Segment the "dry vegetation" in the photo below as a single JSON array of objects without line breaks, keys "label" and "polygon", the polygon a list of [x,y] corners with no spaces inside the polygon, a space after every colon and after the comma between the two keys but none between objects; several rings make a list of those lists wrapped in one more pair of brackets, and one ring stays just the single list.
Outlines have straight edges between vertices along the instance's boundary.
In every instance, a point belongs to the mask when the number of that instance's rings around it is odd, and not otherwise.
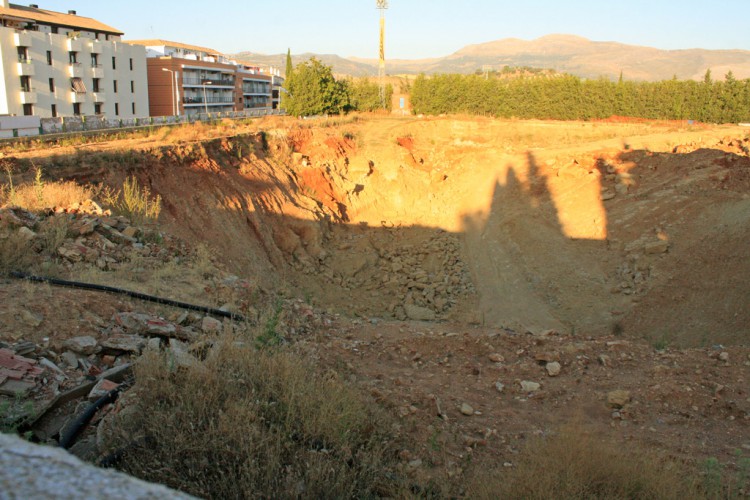
[{"label": "dry vegetation", "polygon": [[695,477],[687,473],[686,468],[665,457],[659,456],[634,444],[629,448],[592,434],[579,424],[562,427],[558,434],[536,438],[527,445],[514,467],[501,473],[480,470],[470,486],[470,498],[513,498],[536,499],[562,498],[651,499],[683,499],[703,496]]},{"label": "dry vegetation", "polygon": [[127,448],[121,468],[141,478],[165,484],[205,498],[275,497],[340,498],[394,496],[399,490],[392,471],[393,444],[390,440],[388,418],[340,379],[335,372],[324,372],[288,351],[257,350],[252,338],[223,335],[205,355],[205,360],[185,366],[163,354],[149,353],[139,360],[136,377],[137,383],[130,395],[136,402],[118,422],[124,436],[139,436],[137,443],[111,442],[112,449]]}]

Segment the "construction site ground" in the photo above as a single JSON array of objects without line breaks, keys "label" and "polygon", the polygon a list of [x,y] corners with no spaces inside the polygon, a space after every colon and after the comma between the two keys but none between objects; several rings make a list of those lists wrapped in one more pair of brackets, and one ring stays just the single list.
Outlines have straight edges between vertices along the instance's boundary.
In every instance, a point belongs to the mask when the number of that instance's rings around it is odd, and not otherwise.
[{"label": "construction site ground", "polygon": [[[747,128],[668,122],[552,122],[453,117],[354,117],[324,120],[271,117],[248,124],[225,123],[217,127],[87,144],[7,150],[17,183],[33,182],[34,167],[41,167],[48,182],[66,180],[117,187],[130,175],[163,199],[159,223],[143,226],[135,248],[127,240],[109,253],[104,263],[60,252],[48,265],[61,278],[105,284],[232,311],[261,322],[270,297],[284,297],[280,331],[289,344],[360,388],[397,419],[397,431],[409,444],[398,457],[415,475],[463,478],[477,462],[510,469],[527,441],[573,423],[619,443],[636,443],[698,467],[712,456],[731,469],[750,456],[750,142]],[[10,349],[24,341],[62,368],[66,339],[91,335],[100,344],[88,364],[107,365],[136,354],[100,349],[121,313],[145,313],[174,325],[187,324],[180,310],[114,295],[56,287],[8,278],[0,281],[0,340]],[[40,379],[26,397],[41,406],[57,392],[84,379],[80,366],[53,387],[53,377]],[[90,236],[78,246],[94,247]]]}]

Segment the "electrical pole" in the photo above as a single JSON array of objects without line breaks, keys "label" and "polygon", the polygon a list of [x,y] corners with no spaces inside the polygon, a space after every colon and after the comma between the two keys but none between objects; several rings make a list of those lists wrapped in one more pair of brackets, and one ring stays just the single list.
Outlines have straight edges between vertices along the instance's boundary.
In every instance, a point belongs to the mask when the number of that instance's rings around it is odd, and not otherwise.
[{"label": "electrical pole", "polygon": [[385,10],[388,9],[388,0],[376,0],[376,6],[380,13],[380,25],[379,48],[379,68],[378,73],[379,87],[379,91],[381,106],[384,110],[386,107],[385,76]]}]

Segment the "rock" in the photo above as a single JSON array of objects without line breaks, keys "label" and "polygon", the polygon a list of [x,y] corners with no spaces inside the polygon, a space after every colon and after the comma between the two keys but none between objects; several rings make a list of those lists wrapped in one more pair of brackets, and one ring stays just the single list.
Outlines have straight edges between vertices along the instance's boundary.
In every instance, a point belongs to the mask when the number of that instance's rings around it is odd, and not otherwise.
[{"label": "rock", "polygon": [[659,241],[647,243],[644,246],[644,250],[646,254],[653,254],[666,253],[669,248],[669,242],[665,240],[659,240]]},{"label": "rock", "polygon": [[610,407],[615,408],[621,408],[631,401],[631,395],[629,391],[623,390],[616,390],[610,391],[607,395],[607,403]]},{"label": "rock", "polygon": [[[87,355],[93,354],[97,348],[97,340],[91,336],[77,336],[79,337],[74,337],[67,340],[63,343],[63,347],[78,354]],[[77,359],[76,364],[77,366]]]},{"label": "rock", "polygon": [[38,327],[44,321],[44,316],[40,314],[29,311],[23,308],[20,313],[21,320],[27,325],[33,327]]},{"label": "rock", "polygon": [[152,337],[154,338],[150,338],[147,342],[146,350],[155,352],[159,352],[161,348],[161,339],[157,337]]},{"label": "rock", "polygon": [[615,198],[616,196],[616,192],[610,189],[604,189],[601,193],[601,200],[603,201],[607,201]]},{"label": "rock", "polygon": [[537,391],[541,388],[541,384],[531,381],[521,381],[520,383],[522,391],[526,393],[536,392]]},{"label": "rock", "polygon": [[610,367],[611,365],[611,357],[605,354],[602,354],[598,356],[598,360],[601,365],[605,367]]},{"label": "rock", "polygon": [[127,226],[127,227],[123,229],[122,234],[128,238],[135,239],[139,233],[140,231],[137,227],[129,226]]},{"label": "rock", "polygon": [[60,356],[68,367],[75,369],[78,368],[78,356],[76,356],[74,352],[70,351],[66,351],[60,355]]},{"label": "rock", "polygon": [[117,334],[114,334],[104,340],[102,340],[100,344],[103,349],[118,351],[122,351],[136,354],[140,354],[146,344],[146,340],[142,337],[137,335]]},{"label": "rock", "polygon": [[559,375],[561,371],[561,366],[559,362],[550,362],[545,365],[545,367],[547,372],[550,377],[555,377]]},{"label": "rock", "polygon": [[30,241],[34,239],[37,235],[36,233],[27,227],[23,226],[18,229],[18,233],[27,241]]},{"label": "rock", "polygon": [[177,330],[175,325],[164,320],[156,318],[153,318],[146,321],[146,331],[148,334],[162,336],[174,336]]},{"label": "rock", "polygon": [[411,304],[404,304],[404,310],[408,318],[415,321],[434,321],[436,318],[435,312],[428,308],[415,305]]},{"label": "rock", "polygon": [[615,191],[619,194],[627,194],[630,187],[626,184],[621,183],[617,183],[615,186]]},{"label": "rock", "polygon": [[12,435],[0,434],[0,484],[6,493],[0,495],[4,498],[81,498],[98,499],[113,498],[134,499],[138,498],[185,499],[195,498],[160,485],[148,483],[109,469],[104,469],[85,463],[62,448],[37,445]]},{"label": "rock", "polygon": [[147,323],[154,318],[146,314],[131,312],[121,312],[115,314],[113,318],[114,322],[122,327],[131,333],[145,333],[148,329]]},{"label": "rock", "polygon": [[100,379],[96,384],[91,390],[87,396],[88,400],[93,402],[106,395],[111,391],[117,388],[120,384],[111,381],[106,379]]},{"label": "rock", "polygon": [[221,333],[223,326],[222,322],[211,317],[207,316],[202,319],[201,325],[201,330],[205,333]]},{"label": "rock", "polygon": [[78,230],[80,235],[83,236],[90,234],[92,234],[95,230],[98,224],[95,220],[90,220],[81,225],[79,229]]},{"label": "rock", "polygon": [[499,353],[493,353],[488,356],[488,357],[492,362],[497,363],[501,363],[505,361],[505,358]]},{"label": "rock", "polygon": [[187,344],[171,337],[169,343],[169,353],[174,361],[175,366],[178,368],[186,368],[192,366],[197,363],[197,359],[190,354]]},{"label": "rock", "polygon": [[68,377],[65,374],[55,363],[44,357],[42,357],[37,361],[39,361],[39,365],[44,367],[66,378]]},{"label": "rock", "polygon": [[505,386],[502,382],[498,381],[496,382],[495,382],[494,386],[497,391],[497,392],[502,393],[504,390]]},{"label": "rock", "polygon": [[474,410],[469,404],[465,403],[463,403],[460,408],[460,411],[463,415],[470,416],[474,415]]},{"label": "rock", "polygon": [[727,352],[721,352],[718,357],[720,361],[727,362],[729,361],[729,353]]}]

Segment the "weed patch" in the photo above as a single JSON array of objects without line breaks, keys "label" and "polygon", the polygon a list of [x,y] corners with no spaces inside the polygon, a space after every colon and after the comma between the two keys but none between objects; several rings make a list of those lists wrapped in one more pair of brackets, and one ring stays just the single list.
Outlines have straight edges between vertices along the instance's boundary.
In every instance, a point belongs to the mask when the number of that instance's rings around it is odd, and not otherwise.
[{"label": "weed patch", "polygon": [[477,475],[470,486],[469,498],[514,498],[537,499],[557,498],[672,499],[695,498],[700,492],[680,465],[639,449],[627,450],[618,445],[596,437],[578,426],[571,426],[564,429],[557,435],[532,441],[522,453],[514,467],[499,473],[493,471]]},{"label": "weed patch", "polygon": [[[389,429],[387,422],[352,389],[346,386],[334,375],[322,373],[298,356],[285,351],[256,350],[254,346],[226,337],[207,354],[204,361],[177,370],[166,354],[150,353],[141,358],[136,369],[136,411],[124,412],[131,417],[120,417],[119,426],[131,436],[142,436],[141,444],[126,453],[122,467],[128,473],[147,480],[156,481],[201,497],[216,498],[265,497],[349,498],[394,495],[387,454],[389,437],[381,429]],[[114,448],[126,444],[114,442]]]}]

